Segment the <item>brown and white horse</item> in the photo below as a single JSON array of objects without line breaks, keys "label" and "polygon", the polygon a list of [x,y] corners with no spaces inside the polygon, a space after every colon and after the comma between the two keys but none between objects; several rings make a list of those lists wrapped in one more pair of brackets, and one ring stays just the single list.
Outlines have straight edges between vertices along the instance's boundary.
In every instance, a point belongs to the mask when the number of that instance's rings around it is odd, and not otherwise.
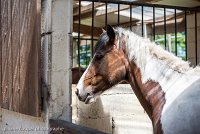
[{"label": "brown and white horse", "polygon": [[199,67],[193,68],[189,66],[188,62],[183,61],[153,43],[147,39],[138,36],[131,31],[120,28],[114,29],[108,25],[107,27],[107,31],[103,32],[96,45],[95,54],[91,62],[79,81],[77,87],[76,93],[79,99],[87,104],[93,102],[97,96],[101,94],[104,91],[124,80],[128,81],[131,85],[133,90],[141,104],[144,108],[152,121],[154,134],[200,134],[200,71]]}]

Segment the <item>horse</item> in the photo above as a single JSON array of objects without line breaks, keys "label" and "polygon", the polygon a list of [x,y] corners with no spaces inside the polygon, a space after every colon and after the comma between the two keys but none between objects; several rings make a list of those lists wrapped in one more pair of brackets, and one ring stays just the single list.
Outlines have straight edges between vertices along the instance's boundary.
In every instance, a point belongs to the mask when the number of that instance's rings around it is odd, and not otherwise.
[{"label": "horse", "polygon": [[80,101],[84,102],[86,104],[92,103],[101,93],[122,81],[125,80],[130,84],[136,96],[151,120],[154,134],[200,134],[200,67],[194,67],[190,66],[189,62],[184,61],[172,54],[168,52],[158,45],[146,38],[140,37],[131,31],[119,27],[115,29],[108,25],[106,30],[100,36],[95,47],[95,53],[88,67],[81,77],[76,88],[76,93]]}]

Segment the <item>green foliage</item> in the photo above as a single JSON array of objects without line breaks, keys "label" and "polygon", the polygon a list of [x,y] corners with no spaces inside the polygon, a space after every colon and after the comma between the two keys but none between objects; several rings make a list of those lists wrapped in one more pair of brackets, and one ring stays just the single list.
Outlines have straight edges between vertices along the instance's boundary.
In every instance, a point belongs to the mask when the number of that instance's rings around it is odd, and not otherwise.
[{"label": "green foliage", "polygon": [[[184,32],[180,33],[181,32],[177,33],[177,56],[183,59],[184,60],[186,60],[186,54],[185,39],[185,34]],[[166,46],[166,50],[169,50],[171,52],[175,55],[176,55],[176,51],[175,47],[176,49],[175,37],[175,33],[172,33],[171,35],[170,33],[170,37],[169,34],[166,35],[166,41],[167,39]],[[155,39],[156,44],[161,45],[164,49],[165,47],[165,36],[163,35],[157,35],[155,36],[156,40]],[[168,45],[170,44],[169,41],[170,41],[169,36],[170,38],[171,36],[171,47]]]},{"label": "green foliage", "polygon": [[[80,66],[83,67],[87,67],[90,61],[91,54],[90,51],[90,45],[81,45],[80,48]],[[77,64],[78,62],[78,49],[76,50],[77,58]]]}]

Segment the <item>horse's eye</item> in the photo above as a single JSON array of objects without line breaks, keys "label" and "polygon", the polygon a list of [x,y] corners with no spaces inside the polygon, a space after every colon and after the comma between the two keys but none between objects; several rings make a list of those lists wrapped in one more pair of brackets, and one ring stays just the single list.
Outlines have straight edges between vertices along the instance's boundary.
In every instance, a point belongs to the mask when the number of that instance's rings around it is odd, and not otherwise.
[{"label": "horse's eye", "polygon": [[103,58],[103,54],[96,54],[95,58],[98,59],[99,59]]}]

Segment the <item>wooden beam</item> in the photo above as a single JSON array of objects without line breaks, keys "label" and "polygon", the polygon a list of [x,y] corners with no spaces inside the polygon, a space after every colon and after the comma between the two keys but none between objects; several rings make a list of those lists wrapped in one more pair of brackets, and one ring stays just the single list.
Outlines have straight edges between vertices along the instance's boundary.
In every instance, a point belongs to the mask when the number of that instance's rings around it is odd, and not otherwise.
[{"label": "wooden beam", "polygon": [[137,2],[146,3],[151,3],[160,1],[162,0],[137,0]]},{"label": "wooden beam", "polygon": [[[114,13],[118,11],[118,6],[116,6],[110,9],[108,9],[107,13],[110,14],[110,13]],[[126,10],[130,8],[130,6],[128,5],[120,5],[120,11]],[[96,16],[106,15],[105,14],[105,10],[99,10],[96,12]]]},{"label": "wooden beam", "polygon": [[[156,23],[163,23],[164,21],[164,16],[160,16],[162,17],[157,17],[156,19]],[[166,17],[166,21],[173,20],[174,18],[174,14],[170,15],[167,15]],[[178,18],[183,18],[184,16],[183,12],[179,13],[176,14],[178,20]],[[153,23],[153,19],[148,20],[144,21],[144,23]]]},{"label": "wooden beam", "polygon": [[[80,20],[81,18],[81,20],[85,19],[92,18],[92,12],[86,12],[88,13],[81,14]],[[73,19],[74,22],[79,20],[79,15],[75,15],[74,14]],[[94,10],[94,16],[96,14],[97,10]]]},{"label": "wooden beam", "polygon": [[[83,25],[81,23],[80,28],[80,33],[82,33],[82,34],[90,36],[91,35],[92,27],[91,26]],[[99,37],[101,35],[102,31],[102,29],[97,27],[94,27],[94,31],[93,36],[95,37]],[[79,24],[75,23],[73,25],[73,32],[78,32],[78,25]]]},{"label": "wooden beam", "polygon": [[49,122],[51,130],[50,129],[50,134],[104,134],[106,133],[93,129],[78,125],[71,123],[67,121],[60,120],[56,120],[50,119]]},{"label": "wooden beam", "polygon": [[[167,22],[166,26],[167,28],[166,34],[174,33],[175,31],[174,23]],[[163,25],[156,25],[156,33],[154,34],[159,35],[164,35],[164,32]],[[184,27],[185,23],[184,25],[184,21],[180,22],[178,22],[177,25],[177,32],[183,32],[185,30]],[[153,26],[149,23],[148,25],[147,23],[147,26],[151,27]],[[151,33],[153,33],[152,31]],[[153,34],[152,35],[153,37]]]},{"label": "wooden beam", "polygon": [[77,5],[78,1],[73,1],[73,8],[77,8],[78,7],[78,3]]},{"label": "wooden beam", "polygon": [[[124,27],[125,28],[130,26],[130,21],[127,22],[122,23],[121,22],[119,26],[121,27]],[[138,20],[133,20],[132,22],[132,26],[138,25],[136,24],[140,21]],[[111,25],[114,27],[118,27],[118,25]]]},{"label": "wooden beam", "polygon": [[[90,12],[85,12],[87,13],[82,12],[82,9],[81,12],[81,20],[91,18],[92,14],[92,12],[90,9]],[[100,16],[105,15],[105,10],[96,10],[95,8],[95,15],[93,16],[97,17]],[[113,13],[118,12],[118,6],[116,6],[112,8],[107,10],[107,14],[109,14]],[[120,11],[126,10],[130,8],[130,7],[129,5],[125,5],[121,4],[120,7]],[[138,0],[138,2],[146,2],[150,3],[159,1],[161,0]],[[79,17],[78,13],[76,13],[75,15],[74,13],[73,20],[76,21],[77,21]],[[91,5],[87,5],[89,6],[83,10],[85,10],[90,7],[91,8]],[[96,3],[95,2],[96,6],[101,6],[103,5],[98,5],[98,3]],[[135,7],[137,7],[133,5],[132,8]],[[75,12],[77,12],[76,10]]]},{"label": "wooden beam", "polygon": [[[83,25],[81,23],[80,28],[80,33],[88,36],[91,36],[92,27],[91,26]],[[94,35],[93,33],[94,37],[99,37],[102,33],[102,28],[96,27],[94,27]],[[73,25],[73,32],[78,32],[78,25],[79,24],[75,23]],[[123,27],[129,27],[130,26],[130,22],[124,22],[126,23],[121,23],[120,26]],[[132,24],[134,27],[139,20],[134,20],[133,22],[132,20]],[[112,25],[113,27],[117,27],[119,25]]]},{"label": "wooden beam", "polygon": [[[92,4],[89,5],[80,7],[82,8],[81,9],[81,13],[85,13],[93,11],[92,10]],[[94,5],[94,9],[99,7],[105,5],[105,3],[96,3],[95,1]],[[77,7],[73,9],[73,15],[78,15],[79,11],[79,8]]]},{"label": "wooden beam", "polygon": [[[96,14],[93,16],[97,17],[100,16],[105,15],[105,10],[97,10],[95,9],[94,13]],[[84,19],[86,19],[91,18],[92,14],[92,12],[88,12],[84,14],[81,14],[81,20]],[[118,7],[117,6],[110,9],[107,10],[107,14],[110,14],[118,11]],[[120,11],[126,10],[130,8],[130,6],[128,5],[120,5]],[[73,20],[76,21],[78,20],[79,16],[80,15],[74,15]]]}]

